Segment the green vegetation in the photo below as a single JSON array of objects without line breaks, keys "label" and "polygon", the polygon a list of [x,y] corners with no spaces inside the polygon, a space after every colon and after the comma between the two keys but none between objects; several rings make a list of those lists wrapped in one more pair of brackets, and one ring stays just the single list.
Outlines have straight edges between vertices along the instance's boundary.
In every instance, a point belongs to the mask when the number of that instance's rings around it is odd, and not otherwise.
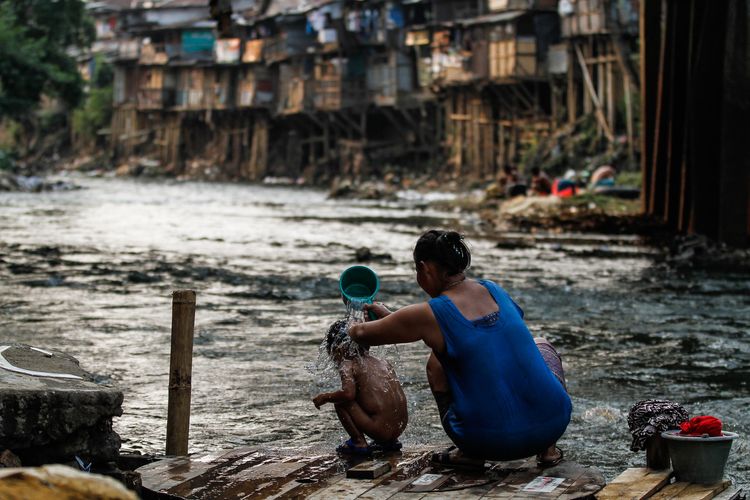
[{"label": "green vegetation", "polygon": [[567,209],[574,208],[581,213],[590,212],[596,212],[614,216],[629,215],[635,215],[639,213],[641,208],[639,200],[628,200],[604,195],[591,192],[588,192],[580,195],[562,199],[562,204],[563,210]]},{"label": "green vegetation", "polygon": [[625,187],[642,188],[642,173],[639,171],[625,171],[617,174],[616,179],[616,184],[619,186]]},{"label": "green vegetation", "polygon": [[73,114],[72,127],[76,138],[84,145],[95,145],[98,130],[109,125],[112,113],[112,86],[113,74],[112,67],[101,58],[97,57],[95,61],[95,70],[91,80],[91,87],[82,106],[76,109]]},{"label": "green vegetation", "polygon": [[93,24],[85,11],[85,3],[81,0],[0,0],[0,116],[23,120],[37,107],[43,95],[59,99],[65,105],[73,107],[79,103],[82,96],[83,81],[78,71],[76,61],[66,52],[72,48],[82,48],[88,46],[94,38]]},{"label": "green vegetation", "polygon": [[12,170],[13,166],[13,161],[11,157],[4,151],[0,148],[0,171],[8,171]]},{"label": "green vegetation", "polygon": [[34,151],[39,154],[53,141],[52,132],[57,138],[66,137],[67,113],[81,102],[84,84],[74,54],[89,46],[95,35],[93,22],[86,13],[84,0],[0,0],[0,151],[0,168],[10,168],[10,157],[23,157]]}]

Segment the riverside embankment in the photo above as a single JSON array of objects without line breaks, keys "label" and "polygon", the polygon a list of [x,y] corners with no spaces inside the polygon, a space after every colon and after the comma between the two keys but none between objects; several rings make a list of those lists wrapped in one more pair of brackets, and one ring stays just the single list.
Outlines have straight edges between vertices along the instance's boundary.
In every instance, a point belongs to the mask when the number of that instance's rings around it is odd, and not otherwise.
[{"label": "riverside embankment", "polygon": [[[330,449],[343,438],[332,411],[316,411],[310,400],[325,380],[312,370],[325,327],[345,311],[337,292],[337,274],[354,261],[356,249],[367,246],[379,259],[369,263],[382,276],[381,300],[396,308],[425,298],[414,281],[410,252],[417,235],[426,227],[475,224],[454,212],[433,210],[419,197],[394,201],[328,200],[323,190],[231,184],[75,178],[84,189],[68,192],[0,193],[0,335],[5,340],[59,349],[79,358],[83,368],[112,381],[125,392],[124,415],[114,424],[128,449],[162,453],[165,434],[171,289],[192,288],[198,291],[193,372],[192,452],[252,444]],[[556,236],[511,248],[480,237],[471,238],[474,252],[473,276],[496,279],[518,299],[534,332],[553,341],[563,353],[574,403],[574,420],[561,444],[571,460],[600,467],[609,479],[629,465],[642,464],[643,457],[630,452],[625,416],[631,405],[642,398],[663,397],[683,403],[692,415],[711,414],[724,419],[726,429],[740,433],[728,467],[729,475],[748,488],[750,415],[750,338],[750,293],[747,274],[673,271],[655,262],[653,249],[640,245],[635,237]],[[427,348],[415,345],[386,350],[402,379],[412,415],[405,436],[405,445],[446,442],[423,374]]]}]

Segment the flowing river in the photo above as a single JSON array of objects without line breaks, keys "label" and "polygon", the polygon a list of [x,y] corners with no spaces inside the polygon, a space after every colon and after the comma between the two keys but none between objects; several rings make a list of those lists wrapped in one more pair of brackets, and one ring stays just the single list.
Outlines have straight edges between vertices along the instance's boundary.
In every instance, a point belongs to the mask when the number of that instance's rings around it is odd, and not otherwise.
[{"label": "flowing river", "polygon": [[[165,440],[171,303],[171,290],[189,287],[198,291],[194,353],[190,452],[200,452],[256,444],[277,448],[331,449],[345,438],[330,404],[317,411],[310,400],[319,390],[333,388],[330,373],[318,371],[318,348],[328,325],[346,313],[338,292],[338,274],[355,261],[355,249],[366,246],[379,258],[368,264],[382,277],[379,299],[395,309],[427,298],[416,285],[411,256],[412,246],[423,229],[466,224],[456,213],[433,210],[416,195],[397,202],[328,200],[324,191],[288,187],[76,178],[83,190],[45,193],[0,193],[0,340],[62,350],[80,359],[82,367],[125,391],[124,414],[114,422],[127,450],[162,454]],[[524,309],[531,331],[552,341],[563,354],[575,414],[561,444],[568,458],[600,468],[609,480],[627,467],[645,465],[645,453],[631,453],[626,418],[629,408],[640,399],[663,398],[681,402],[692,416],[706,414],[722,418],[725,429],[739,433],[727,466],[728,476],[749,488],[750,454],[750,276],[701,272],[678,273],[655,262],[654,251],[631,238],[611,239],[571,235],[539,240],[534,245],[508,249],[480,237],[469,238],[474,251],[471,276],[498,280]],[[424,375],[427,347],[414,344],[378,350],[395,364],[409,402],[410,423],[402,439],[406,446],[447,443]]]}]

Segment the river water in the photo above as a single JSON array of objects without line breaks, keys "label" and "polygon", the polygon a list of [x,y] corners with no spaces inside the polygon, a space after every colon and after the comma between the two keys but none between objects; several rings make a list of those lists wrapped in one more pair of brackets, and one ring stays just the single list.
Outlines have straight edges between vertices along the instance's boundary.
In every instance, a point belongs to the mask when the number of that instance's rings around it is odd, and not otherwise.
[{"label": "river water", "polygon": [[[416,285],[410,253],[417,236],[426,228],[465,224],[458,214],[432,210],[417,196],[397,202],[328,200],[320,190],[282,187],[79,178],[83,190],[35,194],[0,192],[0,340],[63,350],[77,357],[83,367],[125,391],[124,415],[114,422],[126,449],[161,454],[165,439],[171,300],[173,289],[192,288],[198,292],[194,354],[190,452],[259,444],[277,448],[332,448],[345,438],[330,405],[316,411],[310,400],[320,389],[332,389],[330,374],[315,372],[319,346],[328,325],[346,313],[336,288],[339,273],[354,262],[355,249],[366,246],[375,254],[389,254],[369,264],[382,278],[379,299],[395,309],[427,298]],[[568,458],[600,468],[609,480],[625,468],[645,464],[645,454],[630,452],[626,416],[629,408],[640,399],[665,398],[682,403],[691,415],[709,414],[722,418],[725,429],[741,433],[728,463],[728,475],[747,488],[750,465],[747,435],[750,431],[750,282],[748,275],[674,272],[655,262],[652,251],[632,238],[609,240],[570,235],[519,248],[499,248],[492,240],[471,238],[474,255],[471,276],[498,280],[525,310],[531,331],[552,341],[563,354],[574,407],[573,420],[560,444]],[[409,401],[410,423],[402,439],[406,446],[446,443],[424,375],[427,347],[414,344],[378,350],[395,364]]]}]

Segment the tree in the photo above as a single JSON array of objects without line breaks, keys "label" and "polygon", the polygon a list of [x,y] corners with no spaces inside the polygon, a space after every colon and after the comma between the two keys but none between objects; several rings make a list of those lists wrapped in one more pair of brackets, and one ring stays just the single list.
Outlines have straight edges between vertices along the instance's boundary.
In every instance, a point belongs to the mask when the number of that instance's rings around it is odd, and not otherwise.
[{"label": "tree", "polygon": [[87,14],[83,0],[0,0],[0,117],[6,116],[23,121],[36,107],[43,95],[55,97],[71,108],[79,103],[83,94],[83,82],[75,60],[69,53],[71,49],[87,47],[93,41],[95,33],[93,23]]}]

